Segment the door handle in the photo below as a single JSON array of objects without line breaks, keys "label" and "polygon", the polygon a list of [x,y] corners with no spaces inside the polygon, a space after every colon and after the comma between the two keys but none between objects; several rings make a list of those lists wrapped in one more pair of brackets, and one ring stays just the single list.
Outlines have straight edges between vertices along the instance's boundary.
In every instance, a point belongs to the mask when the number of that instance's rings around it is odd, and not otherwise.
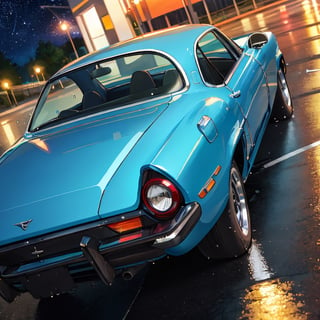
[{"label": "door handle", "polygon": [[231,98],[237,98],[241,96],[241,91],[239,90],[237,91],[235,91],[232,93],[230,95]]}]

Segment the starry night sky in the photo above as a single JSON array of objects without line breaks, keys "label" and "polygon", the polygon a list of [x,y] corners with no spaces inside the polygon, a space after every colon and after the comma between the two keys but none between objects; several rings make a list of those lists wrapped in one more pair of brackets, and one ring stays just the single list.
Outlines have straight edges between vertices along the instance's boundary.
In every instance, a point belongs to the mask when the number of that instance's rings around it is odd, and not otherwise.
[{"label": "starry night sky", "polygon": [[39,41],[49,41],[56,45],[60,45],[68,41],[67,35],[58,28],[59,20],[52,12],[52,11],[62,20],[68,21],[72,26],[71,31],[72,37],[79,36],[79,31],[71,12],[70,9],[61,9],[52,8],[51,11],[47,9],[41,9],[41,6],[68,6],[68,0],[0,0],[0,51],[15,64],[22,65],[28,62],[34,55]]}]

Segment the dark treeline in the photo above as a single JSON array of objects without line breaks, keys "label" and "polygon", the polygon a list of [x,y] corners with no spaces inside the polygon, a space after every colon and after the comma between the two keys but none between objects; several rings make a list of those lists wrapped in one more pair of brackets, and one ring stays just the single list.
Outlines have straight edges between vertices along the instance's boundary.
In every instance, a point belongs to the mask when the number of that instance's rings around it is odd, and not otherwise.
[{"label": "dark treeline", "polygon": [[[28,63],[23,66],[20,66],[14,63],[1,52],[0,53],[0,83],[7,82],[11,85],[17,85],[33,81],[37,81],[37,76],[40,80],[47,79],[62,67],[71,61],[75,59],[75,55],[70,43],[68,42],[61,46],[56,46],[50,42],[40,41],[36,50],[35,56]],[[86,53],[83,40],[79,38],[72,39],[80,56]],[[41,73],[36,75],[35,67],[40,67]]]}]

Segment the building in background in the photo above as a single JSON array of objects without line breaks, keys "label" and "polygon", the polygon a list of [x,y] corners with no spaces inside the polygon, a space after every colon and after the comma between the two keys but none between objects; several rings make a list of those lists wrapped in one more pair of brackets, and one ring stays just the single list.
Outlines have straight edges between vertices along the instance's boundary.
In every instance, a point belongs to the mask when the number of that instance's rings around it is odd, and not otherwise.
[{"label": "building in background", "polygon": [[70,7],[79,27],[88,50],[90,52],[100,49],[114,43],[131,38],[135,35],[132,25],[128,20],[125,8],[121,5],[121,1],[115,0],[68,0]]},{"label": "building in background", "polygon": [[176,25],[188,23],[208,23],[212,24],[249,10],[250,10],[274,1],[275,0],[68,0],[70,7],[77,22],[88,50],[90,52],[100,49],[114,43],[131,38],[140,34]]},{"label": "building in background", "polygon": [[68,0],[70,7],[79,27],[88,50],[90,52],[97,50],[119,41],[126,40],[140,34],[178,24],[187,23],[199,22],[198,17],[192,6],[200,2],[205,3],[205,0],[172,0],[168,1],[160,0]]}]

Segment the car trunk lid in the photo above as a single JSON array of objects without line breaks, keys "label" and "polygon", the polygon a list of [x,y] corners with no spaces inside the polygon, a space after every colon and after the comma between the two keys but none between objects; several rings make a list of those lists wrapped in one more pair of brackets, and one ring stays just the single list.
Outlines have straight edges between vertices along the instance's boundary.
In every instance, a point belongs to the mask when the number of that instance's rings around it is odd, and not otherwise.
[{"label": "car trunk lid", "polygon": [[0,217],[2,221],[0,228],[0,245],[50,232],[95,220],[99,217],[98,213],[100,200],[106,186],[119,167],[135,145],[149,127],[166,108],[168,104],[166,99],[146,104],[98,116],[93,116],[85,121],[81,120],[53,129],[46,130],[46,135],[39,134],[31,139],[23,141],[17,146],[5,157],[0,166],[0,174],[1,178],[0,189],[1,198],[0,205]]}]

